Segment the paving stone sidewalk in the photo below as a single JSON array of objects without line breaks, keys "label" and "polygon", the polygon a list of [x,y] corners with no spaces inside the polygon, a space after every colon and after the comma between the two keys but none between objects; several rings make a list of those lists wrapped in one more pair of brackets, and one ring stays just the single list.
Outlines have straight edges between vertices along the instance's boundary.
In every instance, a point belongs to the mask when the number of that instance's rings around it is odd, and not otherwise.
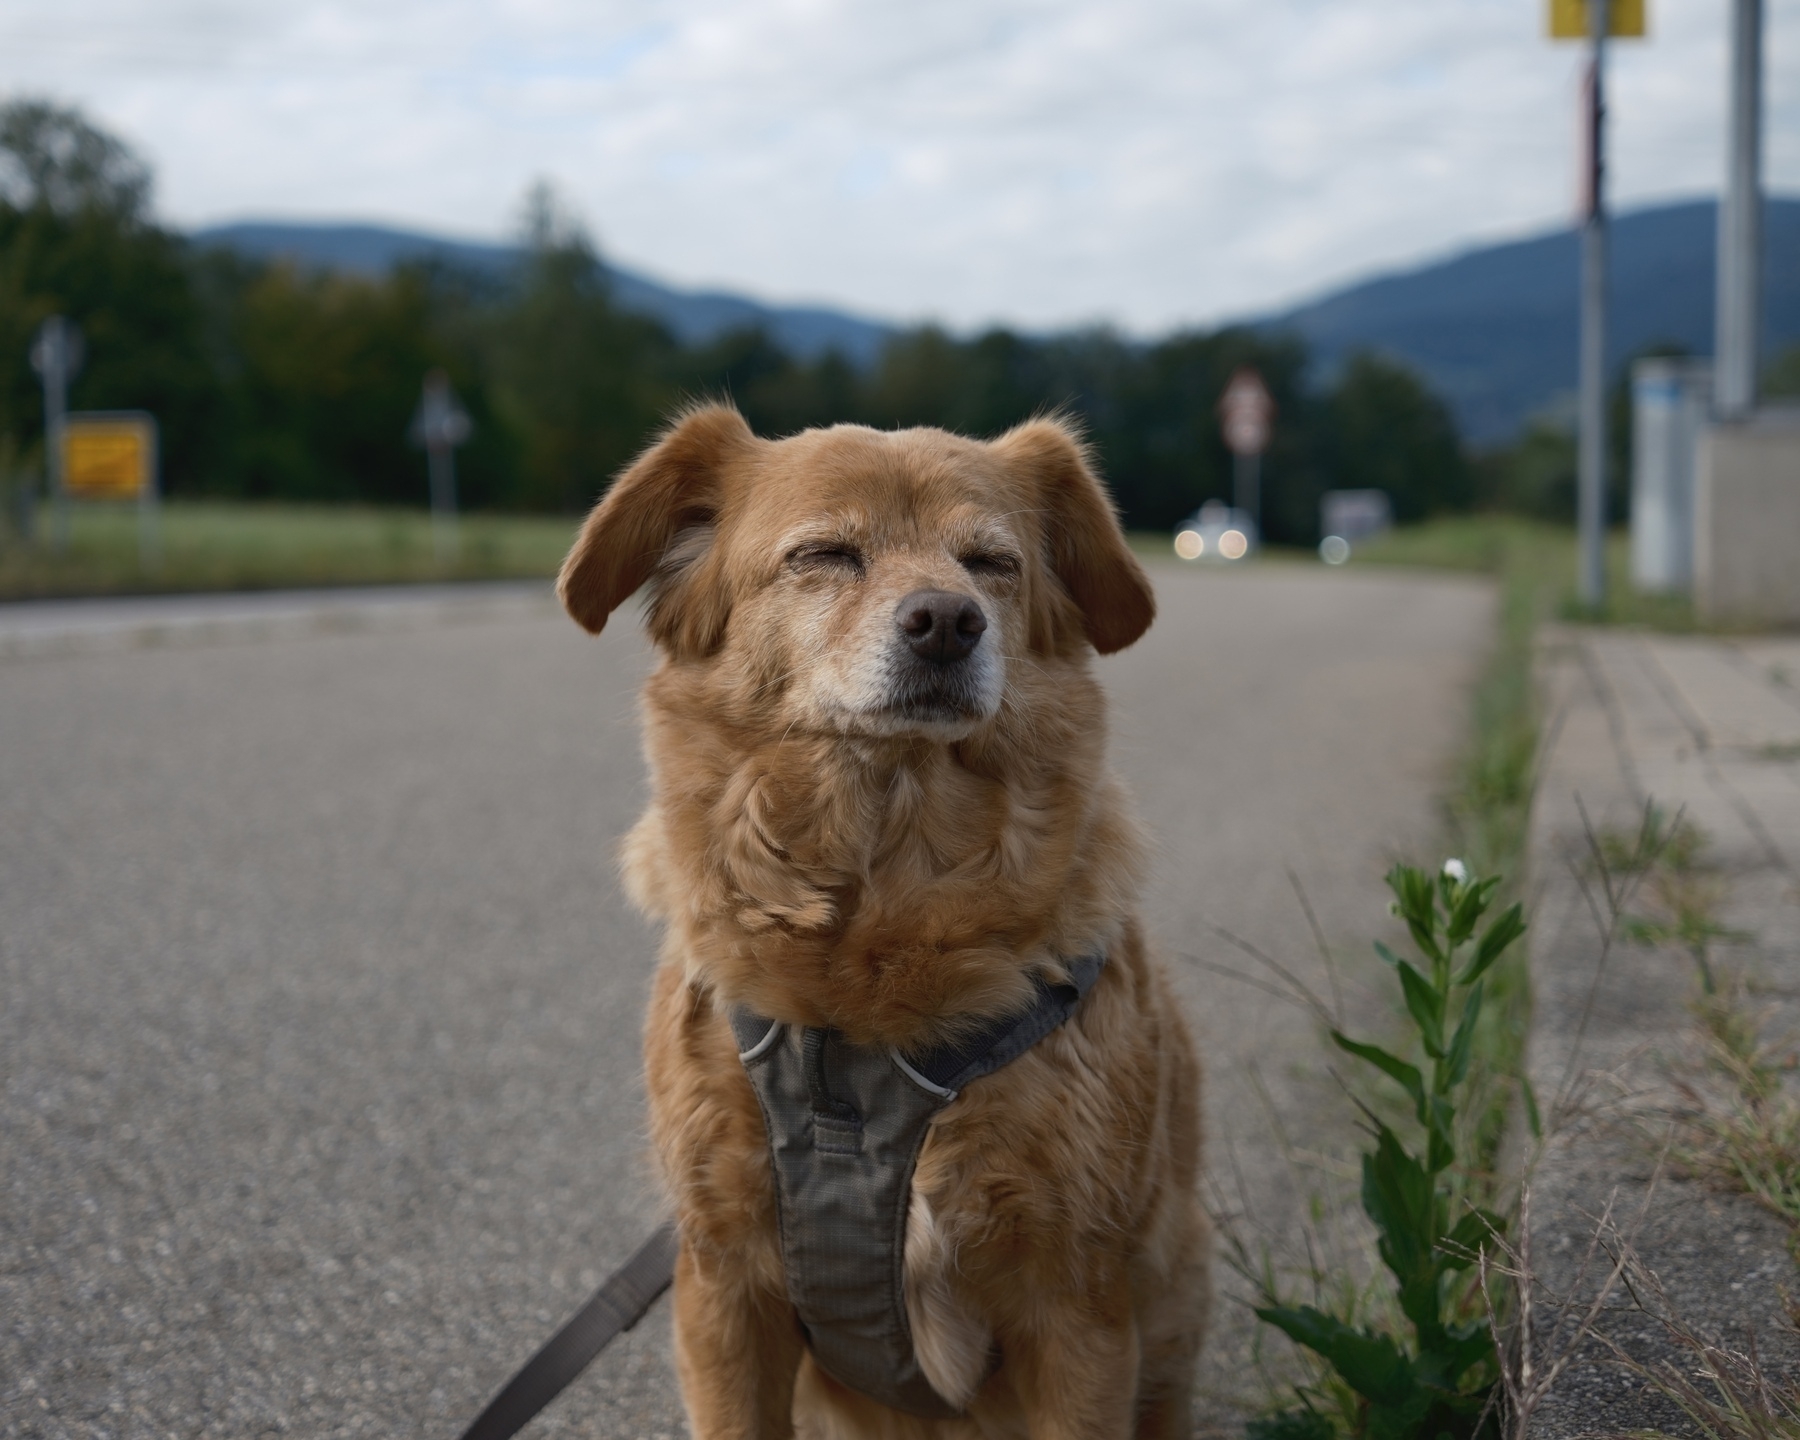
[{"label": "paving stone sidewalk", "polygon": [[[1578,1286],[1579,1259],[1608,1200],[1675,1307],[1695,1330],[1741,1351],[1751,1335],[1770,1369],[1790,1372],[1800,1361],[1784,1295],[1800,1293],[1787,1224],[1745,1196],[1724,1193],[1662,1160],[1683,1080],[1697,1075],[1702,1048],[1692,1008],[1699,970],[1687,949],[1620,940],[1601,966],[1602,930],[1591,903],[1599,888],[1588,835],[1624,837],[1637,830],[1650,803],[1697,826],[1707,839],[1699,859],[1719,899],[1715,918],[1736,936],[1715,942],[1711,952],[1722,974],[1742,976],[1769,1035],[1789,1044],[1800,1031],[1800,638],[1679,637],[1606,630],[1558,629],[1545,635],[1540,655],[1547,732],[1529,844],[1534,1018],[1529,1071],[1546,1112],[1561,1094],[1567,1103],[1533,1181],[1535,1259],[1546,1279],[1559,1289]],[[1556,1438],[1656,1426],[1681,1436],[1700,1432],[1670,1404],[1589,1346],[1537,1414],[1532,1434]],[[1641,1360],[1686,1360],[1663,1327],[1621,1296],[1604,1321],[1610,1334]],[[1654,901],[1641,890],[1627,910],[1649,914]]]}]

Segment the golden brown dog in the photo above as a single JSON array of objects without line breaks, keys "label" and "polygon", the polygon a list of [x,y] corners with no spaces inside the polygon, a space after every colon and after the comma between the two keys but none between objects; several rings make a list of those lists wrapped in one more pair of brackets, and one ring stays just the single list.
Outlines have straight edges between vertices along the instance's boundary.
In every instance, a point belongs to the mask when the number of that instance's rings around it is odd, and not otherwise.
[{"label": "golden brown dog", "polygon": [[[1064,423],[1038,419],[986,444],[927,429],[885,432],[845,425],[766,442],[730,408],[693,409],[623,474],[586,521],[558,581],[566,608],[590,631],[648,581],[647,627],[664,655],[643,696],[653,800],[625,846],[634,899],[667,928],[645,1039],[653,1135],[682,1236],[674,1295],[678,1368],[696,1440],[786,1436],[1188,1436],[1191,1376],[1207,1312],[1207,1229],[1197,1201],[1199,1071],[1176,1003],[1135,917],[1140,837],[1105,759],[1104,703],[1088,658],[1132,644],[1153,619],[1153,593],[1076,438]],[[1027,1004],[1036,974],[1059,979],[1061,959],[1105,950],[1109,963],[1076,1015],[1014,1063],[968,1086],[932,1123],[914,1173],[905,1241],[904,1293],[915,1353],[932,1387],[965,1417],[935,1422],[888,1409],[838,1384],[812,1363],[786,1291],[765,1125],[724,1013],[732,1005],[796,1026],[833,1026],[855,1044],[912,1049]]]}]

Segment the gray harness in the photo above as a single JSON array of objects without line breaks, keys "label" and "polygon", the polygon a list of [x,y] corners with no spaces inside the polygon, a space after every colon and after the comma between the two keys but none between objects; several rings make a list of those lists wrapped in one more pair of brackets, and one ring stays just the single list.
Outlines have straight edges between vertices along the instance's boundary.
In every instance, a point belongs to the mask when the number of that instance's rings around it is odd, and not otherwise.
[{"label": "gray harness", "polygon": [[961,1043],[911,1055],[852,1046],[834,1029],[793,1027],[738,1010],[730,1020],[765,1119],[774,1176],[787,1289],[818,1365],[838,1381],[886,1405],[924,1417],[949,1418],[959,1413],[925,1380],[914,1353],[903,1290],[904,1242],[912,1176],[930,1121],[964,1086],[1016,1059],[1069,1018],[1099,977],[1105,955],[1071,961],[1068,985],[1036,980],[1037,994],[1029,1009],[993,1022]]}]

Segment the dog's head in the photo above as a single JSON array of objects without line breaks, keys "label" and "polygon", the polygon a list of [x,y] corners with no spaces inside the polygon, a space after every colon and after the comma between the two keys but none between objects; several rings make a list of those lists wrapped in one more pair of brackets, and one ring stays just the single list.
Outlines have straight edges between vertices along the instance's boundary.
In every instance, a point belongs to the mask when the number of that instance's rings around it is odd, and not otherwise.
[{"label": "dog's head", "polygon": [[573,617],[592,633],[642,584],[650,583],[647,627],[672,660],[720,666],[736,677],[746,713],[815,731],[957,739],[996,715],[1020,665],[1124,648],[1145,632],[1155,612],[1152,592],[1076,434],[1061,420],[1036,419],[987,444],[924,428],[886,433],[854,425],[807,431],[780,441],[759,440],[731,407],[707,406],[689,411],[623,474],[588,517],[560,574],[557,591]]}]

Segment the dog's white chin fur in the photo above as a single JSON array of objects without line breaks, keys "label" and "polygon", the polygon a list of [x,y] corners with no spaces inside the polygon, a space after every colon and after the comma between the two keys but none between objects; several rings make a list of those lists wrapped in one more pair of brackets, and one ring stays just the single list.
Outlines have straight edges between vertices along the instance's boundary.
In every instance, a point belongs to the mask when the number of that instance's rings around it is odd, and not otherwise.
[{"label": "dog's white chin fur", "polygon": [[915,738],[950,744],[967,738],[999,713],[1006,687],[1007,665],[996,633],[994,647],[980,650],[967,661],[968,669],[939,706],[931,704],[931,696],[919,693],[916,663],[896,647],[850,648],[819,656],[804,688],[793,697],[794,713],[802,725],[858,737],[885,739]]},{"label": "dog's white chin fur", "polygon": [[837,728],[846,734],[870,738],[893,739],[917,738],[942,743],[954,743],[967,738],[992,718],[992,713],[949,715],[938,718],[879,712],[842,712]]}]

